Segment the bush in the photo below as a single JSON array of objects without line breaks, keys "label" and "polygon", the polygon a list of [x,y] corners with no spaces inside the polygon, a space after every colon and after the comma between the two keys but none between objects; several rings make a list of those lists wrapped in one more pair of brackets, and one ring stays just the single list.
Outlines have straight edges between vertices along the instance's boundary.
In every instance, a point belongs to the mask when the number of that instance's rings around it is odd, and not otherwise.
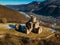
[{"label": "bush", "polygon": [[7,24],[7,19],[6,18],[2,18],[1,21],[1,22],[5,24],[6,22]]}]

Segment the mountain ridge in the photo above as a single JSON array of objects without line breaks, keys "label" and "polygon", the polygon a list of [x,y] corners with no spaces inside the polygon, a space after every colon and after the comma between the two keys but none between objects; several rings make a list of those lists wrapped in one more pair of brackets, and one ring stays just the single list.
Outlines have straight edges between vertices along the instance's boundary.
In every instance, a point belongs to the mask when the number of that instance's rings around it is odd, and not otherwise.
[{"label": "mountain ridge", "polygon": [[[50,15],[54,17],[58,16],[57,17],[59,16],[60,8],[59,9],[60,5],[59,7],[60,3],[60,0],[46,0],[42,2],[40,2],[34,1],[28,4],[15,6],[11,6],[12,9],[19,11],[27,12],[31,12],[39,15],[45,15],[50,16]],[[9,7],[8,5],[7,7]],[[52,9],[52,13],[51,11]],[[55,11],[57,10],[57,12]],[[38,3],[39,3],[39,4],[38,5]],[[16,8],[15,9],[15,7],[16,7]],[[43,10],[43,11],[42,12],[42,10]],[[55,13],[56,12],[56,15]]]}]

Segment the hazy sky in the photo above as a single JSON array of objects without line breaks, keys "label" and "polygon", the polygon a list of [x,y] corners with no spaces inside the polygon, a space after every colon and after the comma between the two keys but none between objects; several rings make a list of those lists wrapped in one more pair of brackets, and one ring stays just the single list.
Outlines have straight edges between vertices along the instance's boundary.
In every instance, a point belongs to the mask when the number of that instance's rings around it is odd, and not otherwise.
[{"label": "hazy sky", "polygon": [[[10,5],[8,4],[13,5],[22,4],[26,4],[33,1],[37,1],[35,0],[0,0],[0,4],[5,5]],[[43,0],[37,0],[40,1],[45,1]]]}]

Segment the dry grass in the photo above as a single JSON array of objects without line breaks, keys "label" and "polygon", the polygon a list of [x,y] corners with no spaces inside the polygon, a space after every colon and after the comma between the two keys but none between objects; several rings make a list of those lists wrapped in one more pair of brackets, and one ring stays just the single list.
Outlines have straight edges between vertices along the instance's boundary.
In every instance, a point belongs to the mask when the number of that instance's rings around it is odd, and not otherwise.
[{"label": "dry grass", "polygon": [[27,18],[22,14],[14,10],[8,8],[4,6],[0,5],[0,23],[2,18],[6,18],[8,22],[15,22],[20,23],[24,23],[29,19]]},{"label": "dry grass", "polygon": [[42,33],[38,34],[32,32],[29,34],[28,35],[24,33],[16,31],[15,29],[4,29],[0,28],[0,34],[5,33],[15,35],[23,37],[35,38],[39,38],[43,37],[43,38],[48,36],[48,35],[52,34],[52,31],[45,27],[43,27]]},{"label": "dry grass", "polygon": [[[52,31],[45,27],[43,27],[43,32],[40,34],[32,33],[32,32],[29,34],[28,35],[24,33],[16,31],[17,30],[12,29],[8,30],[10,29],[4,29],[0,28],[0,45],[60,45],[60,38],[55,37],[55,35],[54,35],[48,39],[40,40],[38,40],[38,38],[43,37],[45,37],[53,33],[52,32]],[[35,38],[37,39],[32,39]],[[58,34],[60,34],[59,32]],[[47,30],[48,30],[48,31],[47,32]]]}]

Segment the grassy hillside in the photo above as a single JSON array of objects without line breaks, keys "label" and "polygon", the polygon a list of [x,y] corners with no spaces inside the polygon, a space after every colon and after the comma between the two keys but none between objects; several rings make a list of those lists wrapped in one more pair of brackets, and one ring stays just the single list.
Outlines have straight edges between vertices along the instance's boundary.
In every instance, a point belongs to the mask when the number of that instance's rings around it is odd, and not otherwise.
[{"label": "grassy hillside", "polygon": [[27,18],[23,15],[14,10],[8,8],[4,6],[0,5],[0,20],[1,18],[5,18],[9,21],[7,22],[16,22],[25,23],[27,20]]},{"label": "grassy hillside", "polygon": [[52,38],[47,39],[43,39],[41,40],[35,39],[24,37],[17,36],[15,35],[7,34],[3,34],[1,35],[0,33],[0,45],[60,45],[60,38],[55,36],[50,37]]},{"label": "grassy hillside", "polygon": [[[38,34],[32,32],[29,34],[28,35],[24,33],[17,31],[14,29],[8,29],[0,28],[0,45],[49,45],[51,44],[49,43],[54,44],[55,36],[53,34],[53,37],[46,39],[48,38],[44,38],[52,34],[52,31],[50,30],[48,29],[50,28],[42,27],[43,29],[42,33]],[[56,41],[58,41],[57,39],[56,37]],[[53,39],[53,43],[52,41]],[[41,40],[41,38],[42,38],[42,39]],[[52,40],[51,41],[51,39],[52,39]],[[52,42],[49,42],[50,41]],[[59,42],[60,42],[60,41],[59,41]]]}]

